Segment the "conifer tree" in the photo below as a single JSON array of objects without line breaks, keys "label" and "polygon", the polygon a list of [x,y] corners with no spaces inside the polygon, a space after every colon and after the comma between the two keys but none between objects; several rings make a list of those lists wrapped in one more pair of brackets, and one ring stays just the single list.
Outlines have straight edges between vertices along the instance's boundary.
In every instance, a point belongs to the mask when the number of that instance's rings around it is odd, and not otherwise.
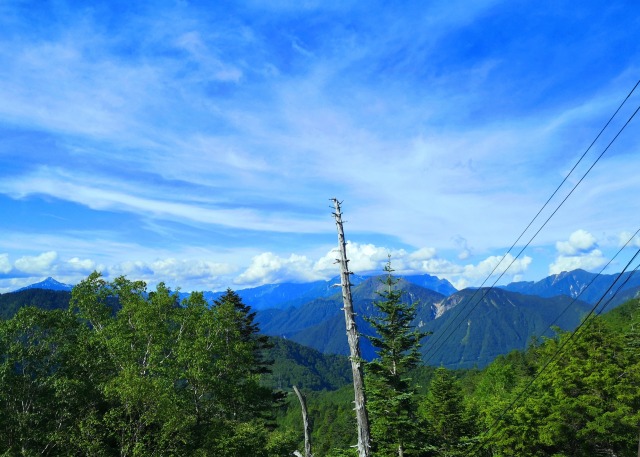
[{"label": "conifer tree", "polygon": [[270,372],[271,362],[263,358],[265,350],[273,347],[267,336],[259,334],[259,327],[255,320],[256,313],[251,310],[250,306],[243,303],[241,297],[229,288],[222,297],[214,301],[214,307],[218,320],[225,323],[222,328],[233,329],[235,333],[230,340],[228,330],[225,335],[221,335],[223,341],[227,341],[227,353],[236,358],[235,362],[231,359],[229,365],[235,368],[230,373],[226,383],[238,389],[237,393],[228,398],[234,402],[234,415],[248,419],[253,417],[262,416],[271,412],[271,406],[284,398],[282,393],[274,392],[260,383],[260,376]]},{"label": "conifer tree", "polygon": [[418,444],[419,425],[417,419],[417,395],[408,373],[419,364],[420,359],[419,348],[421,339],[426,335],[411,326],[416,314],[416,303],[410,304],[402,301],[402,292],[396,289],[397,280],[392,275],[393,270],[389,261],[385,267],[386,277],[381,281],[385,289],[379,293],[381,299],[374,304],[380,316],[367,318],[378,336],[368,337],[377,350],[378,358],[366,365],[366,388],[369,401],[368,406],[372,424],[371,430],[374,455],[384,456],[397,455],[401,457],[405,455],[416,455]]},{"label": "conifer tree", "polygon": [[640,391],[636,382],[640,377],[640,364],[625,348],[624,336],[609,328],[597,317],[571,339],[571,333],[561,333],[558,338],[549,340],[537,350],[541,361],[548,360],[561,349],[558,356],[540,376],[535,384],[509,412],[496,427],[492,442],[494,452],[503,455],[537,456],[542,455],[561,455],[569,457],[579,457],[589,455],[631,455],[637,448],[637,425],[640,420]]},{"label": "conifer tree", "polygon": [[439,367],[436,371],[431,381],[428,394],[421,408],[426,422],[429,434],[428,440],[429,444],[428,448],[437,456],[448,457],[467,455],[463,447],[466,438],[470,433],[470,425],[465,416],[465,406],[462,392],[452,373],[443,367]]}]

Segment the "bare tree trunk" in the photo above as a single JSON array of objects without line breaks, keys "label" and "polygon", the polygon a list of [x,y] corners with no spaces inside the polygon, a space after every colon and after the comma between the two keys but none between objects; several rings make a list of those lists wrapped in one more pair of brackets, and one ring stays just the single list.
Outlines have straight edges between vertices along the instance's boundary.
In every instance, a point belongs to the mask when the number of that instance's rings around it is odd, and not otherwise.
[{"label": "bare tree trunk", "polygon": [[311,452],[311,448],[310,429],[307,412],[306,402],[304,397],[296,386],[292,386],[298,398],[301,405],[304,430],[305,453],[305,457],[313,457]]},{"label": "bare tree trunk", "polygon": [[637,456],[640,457],[640,423],[639,426],[639,434],[638,447],[638,451]]},{"label": "bare tree trunk", "polygon": [[337,199],[333,198],[335,210],[333,214],[336,221],[340,256],[337,260],[341,268],[341,280],[347,335],[349,344],[355,396],[355,407],[358,430],[358,447],[359,457],[370,457],[370,429],[368,416],[366,408],[366,400],[364,388],[362,361],[359,345],[359,337],[355,321],[351,293],[350,272],[348,268],[348,262],[341,214],[340,203]]}]

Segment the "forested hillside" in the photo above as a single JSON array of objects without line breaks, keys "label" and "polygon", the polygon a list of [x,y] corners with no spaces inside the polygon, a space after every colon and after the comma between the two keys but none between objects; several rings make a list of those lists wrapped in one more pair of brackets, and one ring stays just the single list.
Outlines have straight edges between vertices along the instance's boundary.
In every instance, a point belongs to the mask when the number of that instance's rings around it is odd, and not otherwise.
[{"label": "forested hillside", "polygon": [[[500,289],[467,289],[446,296],[400,279],[396,287],[403,292],[403,301],[416,304],[416,315],[413,325],[433,334],[427,341],[433,341],[434,345],[426,344],[421,350],[424,362],[437,366],[441,364],[450,368],[484,367],[500,354],[505,354],[514,349],[525,349],[533,336],[551,335],[551,324],[566,330],[573,330],[590,307],[587,303],[564,295],[546,298],[521,294]],[[341,294],[332,297],[314,300],[298,308],[282,310],[266,310],[257,312],[257,319],[266,334],[283,336],[326,353],[348,354],[347,339],[344,330]],[[371,335],[375,333],[363,316],[375,316],[377,312],[374,306],[380,286],[380,278],[370,278],[353,288],[354,305],[356,312],[356,322],[362,334]],[[371,361],[375,356],[375,349],[365,338],[361,343],[362,356]]]},{"label": "forested hillside", "polygon": [[[1,296],[8,316],[0,322],[0,446],[7,455],[139,455],[287,456],[303,447],[300,405],[290,389],[296,384],[307,397],[314,456],[353,456],[356,434],[350,371],[346,357],[329,355],[282,338],[268,338],[260,334],[254,311],[229,289],[211,307],[200,293],[182,300],[162,285],[149,292],[144,284],[120,278],[108,283],[95,273],[75,287],[72,293],[30,290]],[[403,359],[417,350],[429,354],[435,336],[423,336],[429,325],[407,326],[391,317],[398,310],[415,323],[418,302],[407,296],[405,286],[383,288],[369,282],[360,292],[371,297],[369,324],[394,331],[381,333],[369,343],[378,353],[395,338],[404,342],[400,352],[388,352],[391,358],[365,364],[365,382],[370,401],[374,457],[387,456],[398,439],[407,455],[423,457],[448,456],[487,456],[573,457],[597,455],[634,455],[638,448],[640,416],[640,302],[635,298],[601,317],[590,318],[574,333],[557,329],[534,341],[525,350],[499,355],[483,369],[452,370],[419,365],[416,358]],[[506,333],[509,316],[500,324],[501,296],[527,320],[533,316],[556,313],[568,304],[562,298],[551,302],[505,291],[492,291],[477,307],[495,321],[494,334]],[[402,368],[397,377],[383,375],[387,362]],[[417,339],[407,340],[404,332],[416,332]],[[389,407],[400,408],[392,414],[384,413]],[[536,323],[534,332],[546,330]]]},{"label": "forested hillside", "polygon": [[[0,411],[0,448],[8,455],[226,455],[287,456],[293,446],[291,436],[271,426],[281,395],[260,381],[269,368],[262,355],[270,345],[266,337],[259,335],[253,312],[232,291],[228,291],[211,307],[200,294],[193,294],[182,303],[162,284],[148,293],[144,283],[119,278],[107,283],[96,273],[73,288],[69,309],[44,310],[32,307],[21,308],[13,318],[0,322]],[[116,296],[120,305],[115,312],[109,301]]]},{"label": "forested hillside", "polygon": [[6,294],[0,294],[0,318],[5,319],[11,318],[17,313],[20,308],[27,306],[32,306],[47,310],[60,309],[67,309],[71,297],[71,293],[66,291],[59,291],[33,288]]},{"label": "forested hillside", "polygon": [[[447,456],[469,456],[578,457],[604,455],[637,456],[640,437],[640,301],[632,300],[609,313],[589,321],[574,335],[569,332],[560,332],[551,338],[541,340],[524,351],[515,351],[498,357],[483,370],[473,369],[452,371],[445,368],[418,367],[409,374],[416,392],[420,449],[413,454],[426,457]],[[311,393],[309,399],[316,455],[337,457],[358,455],[346,446],[356,440],[353,413],[343,405],[354,397],[352,388],[348,385],[337,392]],[[300,415],[299,407],[293,398],[289,398],[287,413],[278,419],[279,423],[294,427]]]}]

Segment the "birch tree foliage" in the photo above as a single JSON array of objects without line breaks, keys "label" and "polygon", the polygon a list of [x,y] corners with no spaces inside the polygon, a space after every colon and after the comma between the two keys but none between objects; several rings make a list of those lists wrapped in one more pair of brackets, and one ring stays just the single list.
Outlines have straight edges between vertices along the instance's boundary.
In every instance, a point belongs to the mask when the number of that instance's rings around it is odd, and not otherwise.
[{"label": "birch tree foliage", "polygon": [[121,456],[176,455],[251,455],[269,457],[280,455],[286,444],[280,434],[275,436],[267,420],[274,407],[274,393],[260,383],[260,376],[268,367],[259,357],[264,345],[250,311],[231,290],[212,307],[196,292],[180,304],[177,295],[161,283],[152,291],[147,291],[146,284],[121,277],[109,282],[95,272],[73,289],[69,311],[46,311],[25,307],[13,319],[0,322],[0,400],[3,413],[0,418],[0,448],[9,450],[10,455],[116,455]]}]

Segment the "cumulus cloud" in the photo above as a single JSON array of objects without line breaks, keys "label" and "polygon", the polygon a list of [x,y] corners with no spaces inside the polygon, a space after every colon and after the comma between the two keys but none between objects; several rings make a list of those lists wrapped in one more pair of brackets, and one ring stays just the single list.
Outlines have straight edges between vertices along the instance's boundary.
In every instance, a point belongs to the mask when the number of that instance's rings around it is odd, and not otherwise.
[{"label": "cumulus cloud", "polygon": [[618,240],[618,245],[621,247],[626,245],[631,246],[640,247],[640,236],[634,235],[633,233],[626,231],[619,233]]},{"label": "cumulus cloud", "polygon": [[[420,248],[414,251],[408,251],[404,249],[390,249],[372,244],[362,244],[354,242],[347,242],[347,250],[350,270],[357,274],[367,275],[381,273],[389,257],[396,274],[431,274],[448,280],[457,287],[463,288],[469,285],[478,285],[485,277],[494,276],[507,272],[511,275],[518,275],[526,271],[533,260],[527,256],[521,259],[515,259],[510,253],[500,264],[501,256],[491,256],[475,264],[470,263],[465,265],[456,263],[438,256],[436,249],[429,247]],[[338,275],[340,271],[336,261],[339,256],[337,249],[332,249],[314,263],[306,257],[293,254],[288,258],[284,258],[270,252],[264,253],[254,257],[251,265],[233,282],[247,286],[287,281],[297,282],[331,278]]]},{"label": "cumulus cloud", "polygon": [[153,271],[146,262],[139,261],[126,261],[109,268],[109,276],[129,276],[133,279],[141,279],[153,276]]},{"label": "cumulus cloud", "polygon": [[270,252],[266,252],[253,257],[252,261],[250,266],[234,280],[234,284],[247,285],[256,285],[292,281],[297,282],[310,281],[322,279],[322,275],[317,272],[314,268],[313,262],[305,256],[292,254],[287,258],[282,257]]},{"label": "cumulus cloud", "polygon": [[108,269],[107,276],[113,277],[122,275],[134,280],[143,280],[149,283],[165,282],[170,285],[191,290],[217,290],[228,286],[231,280],[227,282],[224,278],[235,272],[237,268],[231,264],[214,262],[198,259],[187,259],[165,258],[148,262],[139,260],[122,262]]},{"label": "cumulus cloud", "polygon": [[8,254],[4,253],[5,254],[0,254],[0,273],[4,274],[8,273],[12,270],[12,266],[9,260],[9,258]]},{"label": "cumulus cloud", "polygon": [[24,256],[15,261],[15,268],[23,272],[36,274],[41,273],[49,273],[53,264],[56,260],[58,256],[57,252],[53,251],[49,251],[36,256]]},{"label": "cumulus cloud", "polygon": [[[374,274],[382,271],[390,256],[393,269],[399,273],[423,269],[425,265],[432,261],[436,255],[436,250],[426,246],[410,253],[403,249],[391,249],[370,244],[362,244],[355,242],[347,242],[347,254],[350,270],[359,274]],[[330,251],[316,262],[313,268],[320,274],[326,276],[334,276],[339,274],[339,267],[335,264],[339,256],[338,249]]]},{"label": "cumulus cloud", "polygon": [[236,269],[232,265],[223,263],[218,263],[202,260],[180,260],[172,258],[161,260],[157,260],[151,263],[151,267],[156,275],[160,277],[167,277],[178,280],[182,279],[190,281],[212,278],[233,273]]},{"label": "cumulus cloud", "polygon": [[566,271],[571,271],[577,269],[592,270],[603,266],[607,261],[607,260],[599,249],[594,249],[594,250],[586,254],[574,256],[558,256],[555,262],[550,265],[549,270],[549,274],[557,274]]},{"label": "cumulus cloud", "polygon": [[[107,279],[122,275],[132,280],[142,280],[150,284],[162,281],[185,290],[221,290],[232,284],[241,287],[253,287],[264,284],[287,282],[305,282],[317,280],[327,280],[338,275],[340,271],[336,261],[338,253],[335,248],[316,260],[307,256],[292,253],[287,257],[271,252],[265,252],[254,256],[248,267],[239,271],[238,267],[229,263],[221,263],[198,259],[159,258],[153,261],[139,260],[129,260],[105,267],[88,258],[74,257],[60,262],[55,251],[46,252],[37,256],[21,258],[15,262],[15,268],[23,275],[52,275],[70,283],[75,283],[94,270],[102,271]],[[475,263],[460,264],[440,257],[434,247],[422,247],[414,250],[394,249],[376,245],[348,242],[347,248],[351,271],[362,275],[381,274],[390,255],[393,268],[398,275],[419,274],[431,274],[448,280],[458,288],[463,288],[469,285],[480,285],[481,280],[504,272],[509,265],[509,275],[516,275],[526,271],[532,260],[528,257],[516,260],[510,255],[496,268],[502,257],[492,256]],[[0,256],[0,273],[13,270],[7,253]]]},{"label": "cumulus cloud", "polygon": [[560,241],[556,243],[556,247],[558,254],[555,260],[549,267],[549,274],[556,274],[577,269],[592,270],[604,265],[607,260],[603,255],[601,250],[597,248],[597,240],[592,234],[584,230],[580,229],[572,233],[567,241]]},{"label": "cumulus cloud", "polygon": [[504,274],[502,273],[519,274],[527,270],[532,261],[531,257],[527,256],[517,259],[511,254],[507,254],[506,256],[491,256],[483,260],[476,265],[466,265],[464,268],[464,275],[471,278],[477,279]]},{"label": "cumulus cloud", "polygon": [[77,257],[73,257],[66,262],[66,267],[70,270],[77,272],[90,273],[96,269],[96,264],[93,260],[89,259],[81,259]]},{"label": "cumulus cloud", "polygon": [[412,260],[418,261],[422,261],[431,259],[435,257],[437,252],[435,248],[428,247],[424,247],[410,254],[409,257]]},{"label": "cumulus cloud", "polygon": [[571,234],[568,241],[560,241],[556,243],[556,250],[562,255],[574,256],[587,253],[596,247],[596,238],[590,233],[584,230],[580,229]]},{"label": "cumulus cloud", "polygon": [[[381,270],[381,266],[387,261],[389,254],[393,255],[389,249],[376,246],[372,244],[362,244],[354,242],[347,242],[347,256],[349,260],[349,267],[351,271],[361,273],[367,273]],[[335,249],[330,251],[315,263],[313,269],[324,275],[334,276],[339,273],[339,268],[336,264],[336,261],[339,257],[339,250]]]}]

